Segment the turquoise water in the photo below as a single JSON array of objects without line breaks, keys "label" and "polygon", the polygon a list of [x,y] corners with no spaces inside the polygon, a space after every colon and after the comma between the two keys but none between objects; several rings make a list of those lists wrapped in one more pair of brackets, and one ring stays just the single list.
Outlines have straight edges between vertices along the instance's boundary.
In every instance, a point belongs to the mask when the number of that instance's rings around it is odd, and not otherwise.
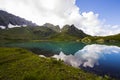
[{"label": "turquoise water", "polygon": [[[72,55],[76,52],[84,47],[86,45],[83,43],[69,42],[38,42],[40,43],[34,42],[31,42],[27,43],[14,43],[6,44],[6,46],[13,47],[20,47],[25,48],[38,50],[39,51],[49,51],[53,53],[58,54],[62,51],[66,54],[72,54]],[[43,54],[45,53],[41,53]],[[34,50],[33,51],[34,53]],[[40,52],[39,53],[41,54]]]},{"label": "turquoise water", "polygon": [[120,47],[116,46],[112,46],[96,44],[91,44],[87,45],[83,43],[73,42],[38,42],[40,43],[32,42],[34,43],[30,42],[32,43],[16,43],[6,44],[6,46],[13,47],[19,47],[26,48],[39,55],[42,55],[40,54],[47,56],[53,56],[54,58],[61,59],[66,63],[75,67],[79,67],[87,71],[93,72],[100,75],[104,75],[106,74],[110,76],[118,79],[119,80],[120,78]]}]

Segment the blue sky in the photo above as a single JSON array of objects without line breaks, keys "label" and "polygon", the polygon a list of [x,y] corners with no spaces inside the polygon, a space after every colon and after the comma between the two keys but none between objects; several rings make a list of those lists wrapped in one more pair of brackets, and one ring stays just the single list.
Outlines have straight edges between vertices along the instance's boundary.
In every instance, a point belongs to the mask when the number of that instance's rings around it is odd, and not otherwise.
[{"label": "blue sky", "polygon": [[99,18],[101,19],[105,19],[107,24],[115,25],[118,24],[119,26],[120,22],[120,8],[119,10],[120,6],[120,0],[76,0],[76,5],[80,8],[80,12],[87,12],[91,11],[95,13],[98,13],[99,14]]}]

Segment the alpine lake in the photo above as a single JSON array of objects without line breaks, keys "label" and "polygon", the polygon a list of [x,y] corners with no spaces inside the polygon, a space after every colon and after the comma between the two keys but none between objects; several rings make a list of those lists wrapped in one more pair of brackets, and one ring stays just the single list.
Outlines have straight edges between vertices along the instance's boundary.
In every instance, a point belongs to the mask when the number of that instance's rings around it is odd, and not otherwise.
[{"label": "alpine lake", "polygon": [[74,67],[81,68],[86,71],[96,73],[94,74],[102,75],[106,75],[110,76],[114,78],[120,79],[120,47],[120,43],[112,44],[114,45],[108,44],[87,44],[79,42],[25,42],[21,43],[8,43],[3,46],[12,47],[18,47],[27,49],[31,51],[39,56],[46,57],[51,57],[55,58],[59,60],[60,59],[64,61],[66,65],[67,64],[70,65]]}]

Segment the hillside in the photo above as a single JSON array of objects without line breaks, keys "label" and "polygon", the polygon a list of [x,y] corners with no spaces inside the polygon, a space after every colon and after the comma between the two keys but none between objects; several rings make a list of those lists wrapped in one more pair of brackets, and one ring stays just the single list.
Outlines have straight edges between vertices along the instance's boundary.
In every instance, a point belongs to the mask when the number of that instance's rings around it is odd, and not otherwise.
[{"label": "hillside", "polygon": [[88,35],[81,30],[77,29],[74,25],[67,25],[63,26],[63,28],[59,31],[61,32],[56,35],[51,37],[53,38],[50,39],[57,41],[77,41],[78,40],[79,41],[83,38],[88,36],[90,35]]},{"label": "hillside", "polygon": [[43,26],[53,30],[54,31],[59,33],[60,32],[60,28],[57,24],[57,26],[53,26],[55,25],[49,23],[45,23]]},{"label": "hillside", "polygon": [[61,30],[62,33],[67,34],[71,36],[80,37],[78,38],[83,38],[90,35],[85,34],[83,31],[78,29],[73,25],[69,26],[71,25],[65,25]]},{"label": "hillside", "polygon": [[105,77],[105,78],[96,75],[91,73],[86,72],[80,69],[74,68],[70,66],[65,64],[61,61],[57,61],[57,60],[51,58],[47,58],[39,57],[39,56],[32,53],[26,50],[18,48],[0,48],[0,80],[113,80],[106,76]]},{"label": "hillside", "polygon": [[91,41],[89,42],[93,42],[97,43],[95,42],[100,43],[120,43],[120,34],[115,34],[117,35],[104,36],[94,36],[86,37],[86,41],[88,39]]},{"label": "hillside", "polygon": [[102,37],[106,40],[104,41],[113,42],[115,41],[120,42],[120,34],[115,34],[117,35],[113,35],[104,37]]},{"label": "hillside", "polygon": [[42,40],[47,39],[51,36],[56,34],[56,32],[51,29],[50,29],[46,27],[41,26],[38,26],[34,27],[18,27],[6,29],[0,29],[0,40],[6,41],[4,40],[9,41],[22,41],[37,40]]}]

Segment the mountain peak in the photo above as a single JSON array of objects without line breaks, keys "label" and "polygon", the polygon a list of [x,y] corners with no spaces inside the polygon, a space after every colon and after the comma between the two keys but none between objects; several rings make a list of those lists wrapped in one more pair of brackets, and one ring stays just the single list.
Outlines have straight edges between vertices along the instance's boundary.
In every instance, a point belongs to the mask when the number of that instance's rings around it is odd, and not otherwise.
[{"label": "mountain peak", "polygon": [[60,32],[60,28],[57,24],[56,26],[52,24],[48,23],[45,23],[43,26],[53,30],[56,32]]},{"label": "mountain peak", "polygon": [[67,30],[78,29],[73,25],[65,25],[64,27],[63,25],[62,32],[63,32]]},{"label": "mountain peak", "polygon": [[66,25],[62,28],[61,32],[69,34],[69,35],[78,37],[83,38],[86,36],[89,36],[86,34],[81,30],[80,30],[73,25]]}]

